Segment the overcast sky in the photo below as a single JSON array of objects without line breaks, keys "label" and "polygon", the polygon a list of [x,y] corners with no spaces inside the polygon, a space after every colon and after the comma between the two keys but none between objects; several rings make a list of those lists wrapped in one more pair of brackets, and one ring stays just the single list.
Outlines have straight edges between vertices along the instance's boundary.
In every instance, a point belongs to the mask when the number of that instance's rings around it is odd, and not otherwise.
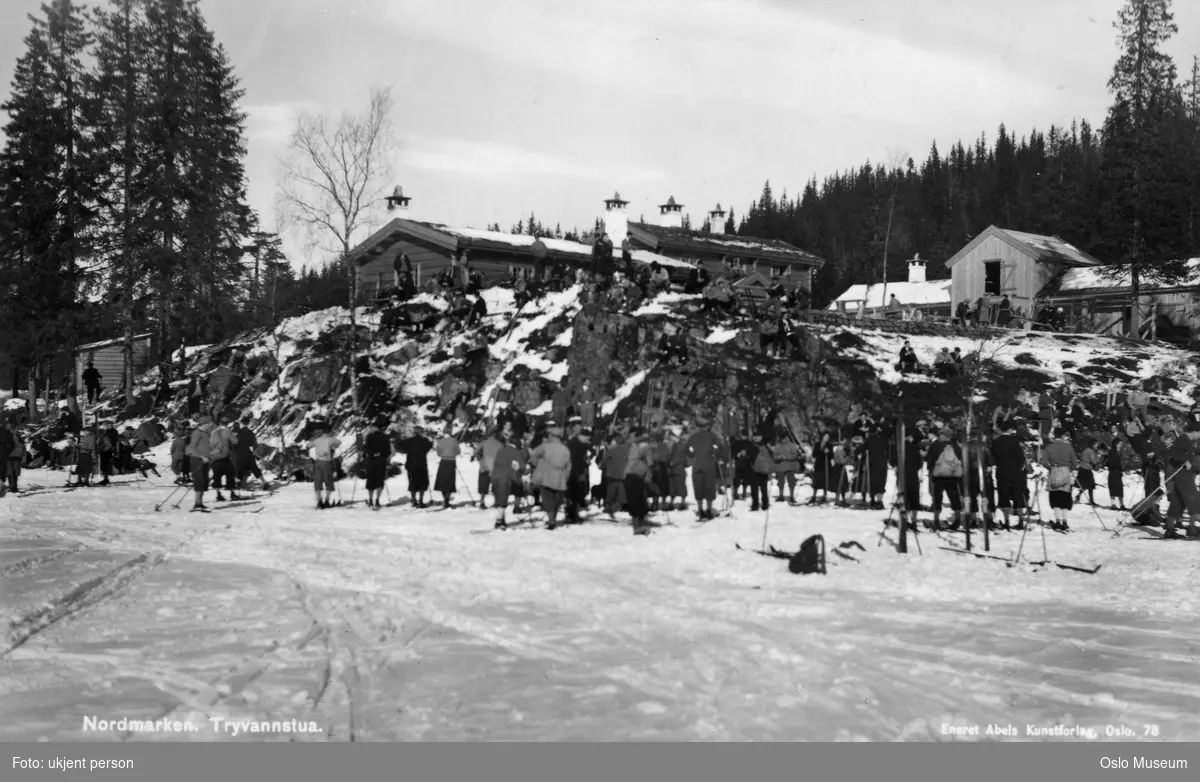
[{"label": "overcast sky", "polygon": [[[480,227],[497,220],[505,229],[531,209],[548,224],[589,227],[614,189],[630,202],[631,216],[657,220],[657,206],[672,194],[698,224],[717,201],[741,214],[769,179],[776,191],[798,192],[808,180],[901,151],[920,161],[935,138],[943,151],[958,138],[993,137],[1001,121],[1020,134],[1085,117],[1099,126],[1108,103],[1106,83],[1117,52],[1113,22],[1122,0],[651,0],[341,0],[336,5],[306,0],[202,0],[204,15],[231,56],[245,92],[249,145],[247,165],[251,203],[274,228],[275,157],[286,142],[295,108],[360,111],[372,86],[394,85],[399,141],[396,180],[412,198],[413,218]],[[0,6],[0,83],[6,94],[36,0],[4,0]],[[1182,74],[1200,50],[1200,2],[1176,2],[1179,33],[1170,47]],[[296,263],[312,262],[296,240],[288,248]]]}]

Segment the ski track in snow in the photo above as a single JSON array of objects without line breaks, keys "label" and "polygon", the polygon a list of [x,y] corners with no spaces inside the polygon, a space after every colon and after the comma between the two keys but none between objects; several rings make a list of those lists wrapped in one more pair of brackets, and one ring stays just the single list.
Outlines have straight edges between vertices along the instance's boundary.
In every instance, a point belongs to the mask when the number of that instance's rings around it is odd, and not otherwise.
[{"label": "ski track in snow", "polygon": [[[1200,739],[1200,685],[1195,674],[1200,637],[1195,590],[1198,547],[1151,541],[1133,527],[1114,538],[1088,506],[1075,507],[1071,535],[1045,534],[1051,561],[1102,569],[1096,575],[967,557],[938,549],[963,536],[923,534],[908,556],[878,543],[882,512],[772,506],[767,543],[791,551],[810,533],[823,533],[829,546],[828,576],[791,576],[784,562],[734,549],[759,547],[765,517],[739,502],[733,516],[701,526],[664,527],[645,540],[613,524],[470,535],[491,525],[493,514],[470,507],[423,513],[402,505],[371,513],[361,505],[316,512],[308,485],[285,487],[256,515],[248,507],[197,514],[153,508],[172,487],[159,481],[0,499],[0,606],[10,622],[7,650],[28,620],[51,607],[57,619],[0,657],[0,740],[179,740],[180,734],[87,734],[81,718],[187,719],[206,727],[208,717],[316,720],[326,732],[290,735],[299,740],[904,740],[943,740],[942,724],[1076,724],[1093,727],[1159,725],[1162,740]],[[994,533],[991,554],[1004,557],[1017,548],[1020,533]],[[1035,527],[1024,541],[1025,559],[1042,560],[1042,533]],[[26,483],[55,486],[62,473],[28,471]],[[838,544],[852,539],[866,550],[846,549],[857,562],[835,556]],[[462,459],[462,477],[474,488],[476,464]],[[230,740],[203,729],[185,740]],[[404,480],[389,480],[391,497],[404,497]],[[1110,529],[1119,514],[1098,511]],[[685,522],[691,513],[671,512],[670,522]],[[289,738],[251,734],[246,740]]]}]

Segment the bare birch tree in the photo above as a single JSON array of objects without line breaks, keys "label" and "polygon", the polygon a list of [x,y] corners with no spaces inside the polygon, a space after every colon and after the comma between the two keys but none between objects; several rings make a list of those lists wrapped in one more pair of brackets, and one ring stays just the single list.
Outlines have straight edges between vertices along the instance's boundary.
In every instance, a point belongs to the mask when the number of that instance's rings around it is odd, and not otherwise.
[{"label": "bare birch tree", "polygon": [[[280,155],[276,204],[282,224],[303,234],[310,248],[336,254],[347,275],[352,353],[357,343],[356,307],[358,302],[357,274],[349,254],[355,242],[362,238],[363,230],[373,223],[371,218],[392,183],[392,157],[396,147],[392,117],[394,105],[391,87],[371,90],[368,108],[361,114],[346,113],[335,118],[325,112],[298,112],[287,149]],[[354,356],[350,360],[352,393],[356,409],[359,400]]]}]

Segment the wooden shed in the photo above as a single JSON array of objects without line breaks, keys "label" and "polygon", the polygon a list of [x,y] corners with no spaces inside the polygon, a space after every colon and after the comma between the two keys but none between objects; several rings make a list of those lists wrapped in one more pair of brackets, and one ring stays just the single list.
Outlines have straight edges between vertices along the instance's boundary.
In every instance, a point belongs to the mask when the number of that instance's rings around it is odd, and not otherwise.
[{"label": "wooden shed", "polygon": [[1072,268],[1053,280],[1039,295],[1039,301],[1049,306],[1063,307],[1076,330],[1116,336],[1130,336],[1187,344],[1193,339],[1189,311],[1200,297],[1200,258],[1187,260],[1188,276],[1172,284],[1143,279],[1139,286],[1139,312],[1140,334],[1132,335],[1133,299],[1129,264],[1116,264],[1103,268]]},{"label": "wooden shed", "polygon": [[[124,374],[124,337],[116,339],[87,344],[79,347],[74,356],[76,371],[76,377],[80,378],[90,361],[102,375],[101,384],[103,389],[114,389],[122,386]],[[147,333],[135,336],[133,342],[133,371],[136,376],[150,369],[153,356],[152,334]],[[82,380],[80,379],[80,389],[82,392]]]},{"label": "wooden shed", "polygon": [[951,312],[963,301],[972,304],[982,297],[985,307],[983,317],[990,320],[992,310],[1007,294],[1014,311],[1032,317],[1035,313],[1035,300],[1049,282],[1068,268],[1099,266],[1099,261],[1058,237],[1033,234],[989,226],[945,263],[951,272]]}]

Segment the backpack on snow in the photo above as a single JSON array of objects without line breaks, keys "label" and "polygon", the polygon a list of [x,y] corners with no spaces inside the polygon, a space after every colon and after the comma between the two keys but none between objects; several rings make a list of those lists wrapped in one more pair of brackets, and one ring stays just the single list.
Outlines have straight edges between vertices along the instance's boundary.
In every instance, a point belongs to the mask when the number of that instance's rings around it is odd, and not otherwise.
[{"label": "backpack on snow", "polygon": [[802,543],[798,552],[789,559],[789,571],[794,574],[826,574],[825,543],[823,536],[819,534],[811,536]]},{"label": "backpack on snow", "polygon": [[1067,491],[1071,490],[1073,483],[1071,471],[1067,465],[1051,465],[1047,479],[1047,489],[1051,491]]},{"label": "backpack on snow", "polygon": [[952,443],[947,443],[939,454],[931,472],[934,477],[941,478],[960,478],[963,474],[963,463],[955,451]]}]

